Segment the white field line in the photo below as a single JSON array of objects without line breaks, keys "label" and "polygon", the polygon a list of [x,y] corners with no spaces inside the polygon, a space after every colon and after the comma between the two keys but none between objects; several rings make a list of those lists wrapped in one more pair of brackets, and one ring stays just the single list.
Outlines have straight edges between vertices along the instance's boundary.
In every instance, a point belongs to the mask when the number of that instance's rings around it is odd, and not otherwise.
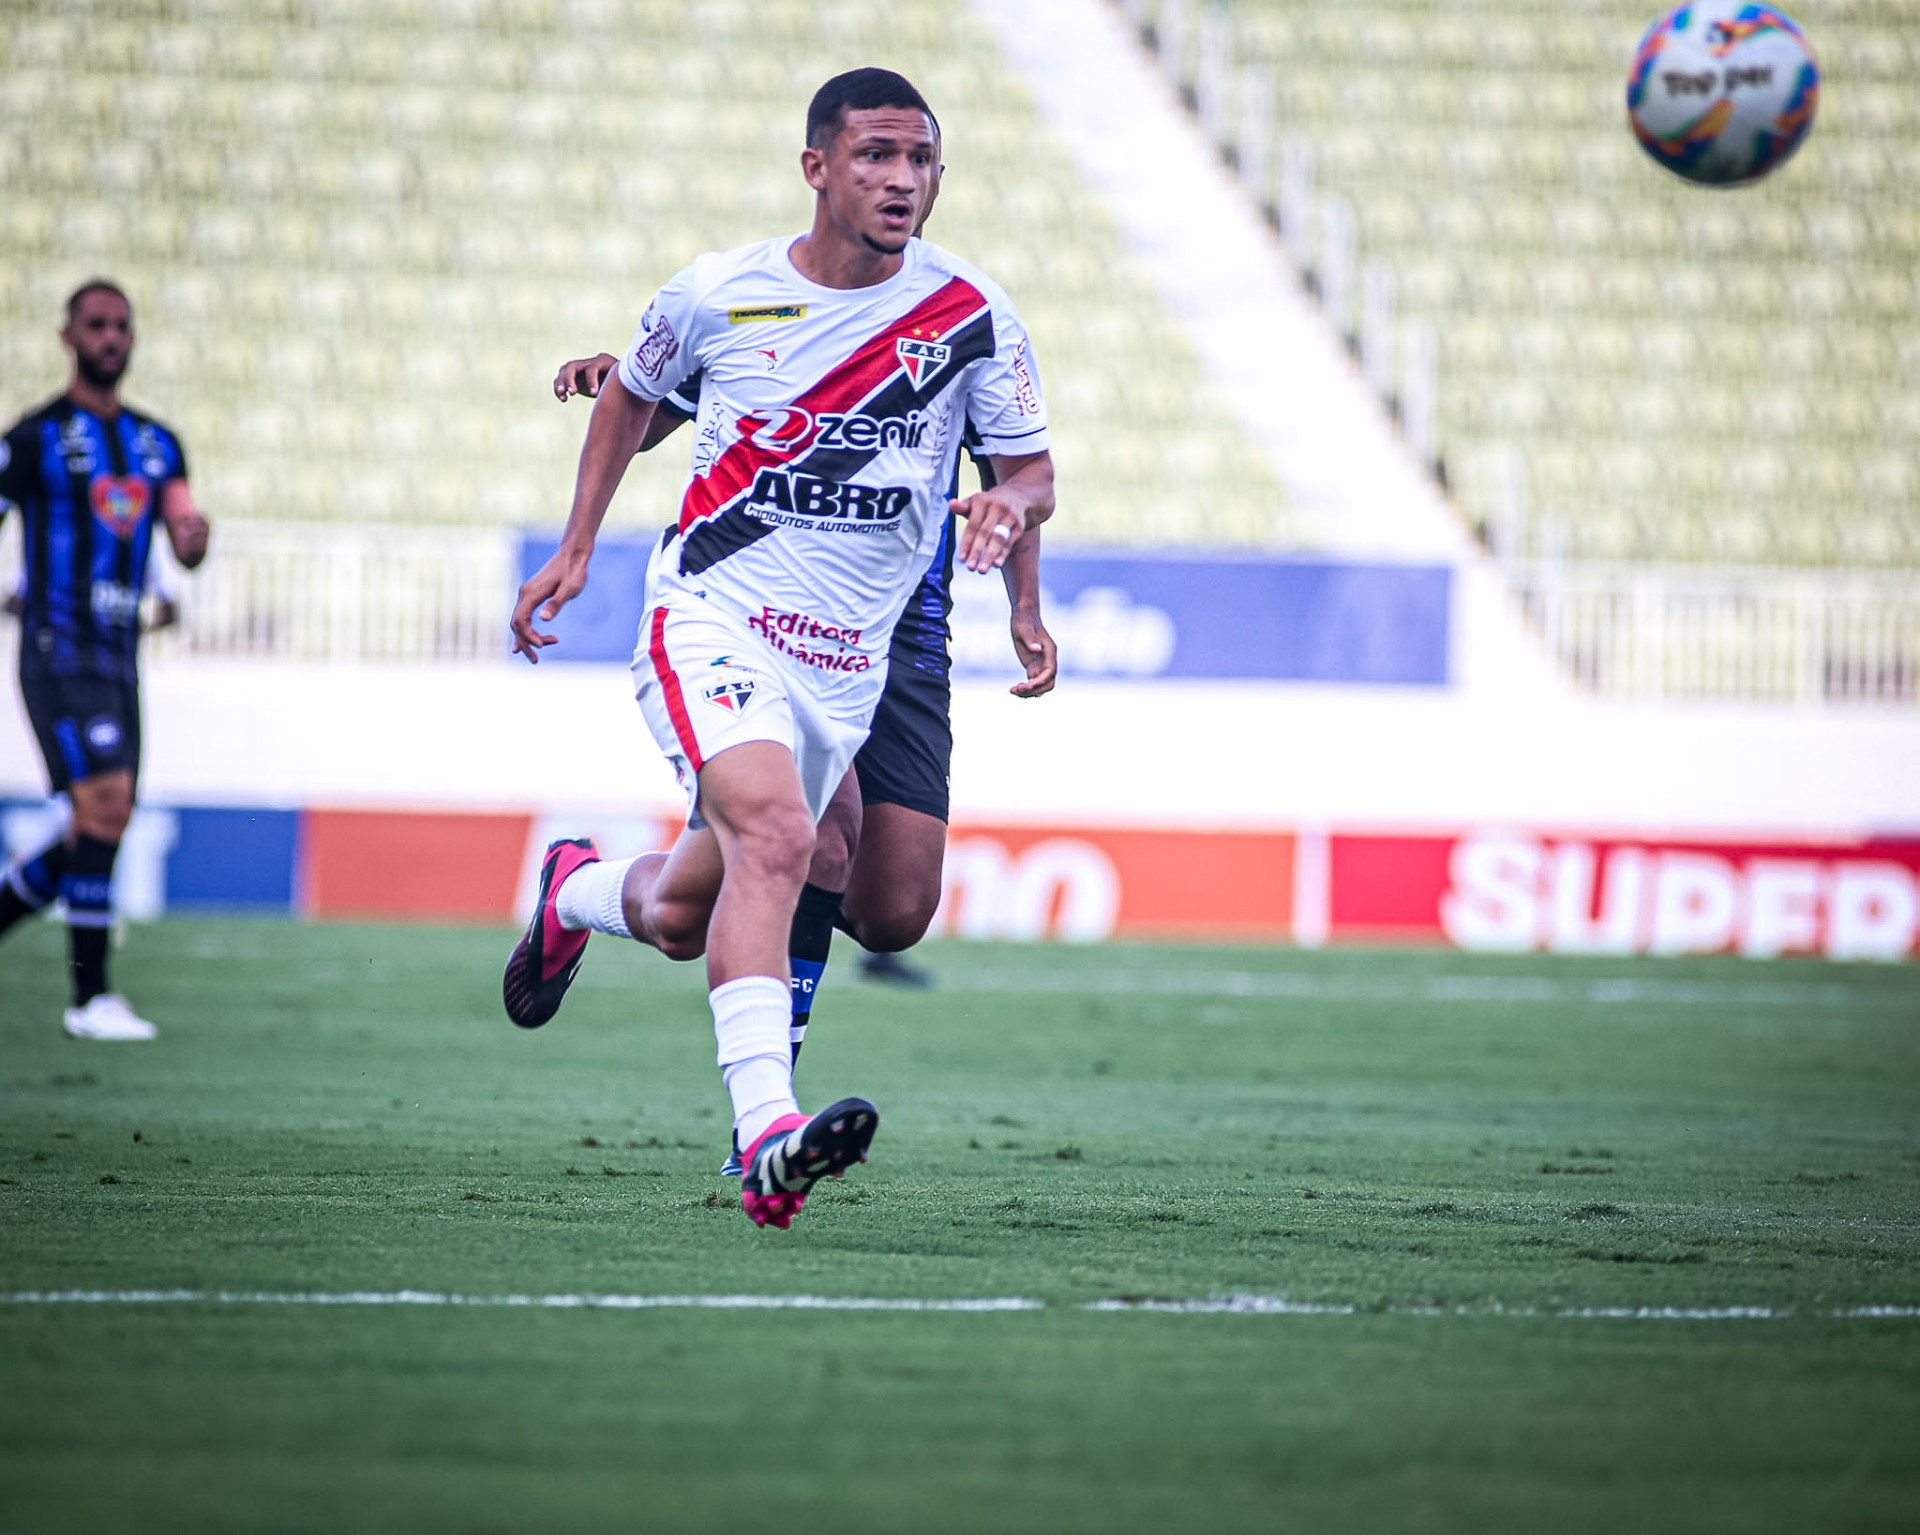
[{"label": "white field line", "polygon": [[[1713,1321],[1782,1320],[1803,1314],[1791,1307],[1739,1306],[1676,1307],[1568,1307],[1564,1308],[1510,1307],[1496,1302],[1450,1306],[1293,1302],[1283,1296],[1233,1295],[1203,1299],[1141,1298],[1106,1299],[1085,1304],[1089,1311],[1197,1315],[1371,1315],[1546,1318],[1560,1320]],[[1920,1319],[1920,1306],[1887,1306],[1883,1305],[1805,1312],[1809,1317],[1851,1320],[1876,1319]]]},{"label": "white field line", "polygon": [[941,971],[939,987],[952,992],[1075,993],[1081,992],[1294,1000],[1623,1005],[1682,1005],[1862,1008],[1920,1012],[1920,997],[1865,991],[1836,983],[1757,982],[1749,983],[1691,982],[1616,978],[1563,979],[1464,975],[1409,977],[1326,976],[1307,972],[1263,972],[1117,968],[1088,973],[1035,970],[973,970],[957,967]]},{"label": "white field line", "polygon": [[612,1310],[682,1309],[937,1312],[994,1312],[1044,1310],[1045,1302],[1019,1297],[995,1297],[940,1299],[804,1295],[587,1294],[583,1293],[477,1295],[418,1290],[322,1292],[224,1291],[176,1290],[77,1290],[46,1292],[17,1292],[0,1297],[0,1303],[11,1305],[95,1305],[191,1303],[221,1305],[382,1306]]},{"label": "white field line", "polygon": [[[223,1306],[268,1305],[335,1307],[427,1307],[580,1310],[674,1310],[1000,1313],[1051,1310],[1045,1301],[1023,1297],[933,1298],[796,1295],[729,1295],[582,1293],[470,1295],[424,1290],[309,1292],[152,1289],[27,1291],[0,1294],[0,1306],[193,1304]],[[1713,1321],[1781,1320],[1803,1314],[1793,1308],[1756,1306],[1539,1308],[1485,1303],[1459,1306],[1403,1305],[1292,1301],[1283,1295],[1238,1294],[1208,1298],[1134,1297],[1095,1300],[1070,1309],[1104,1313],[1123,1312],[1180,1315],[1297,1316],[1501,1316],[1566,1320]],[[1920,1306],[1871,1305],[1803,1313],[1809,1317],[1851,1320],[1918,1320]]]}]

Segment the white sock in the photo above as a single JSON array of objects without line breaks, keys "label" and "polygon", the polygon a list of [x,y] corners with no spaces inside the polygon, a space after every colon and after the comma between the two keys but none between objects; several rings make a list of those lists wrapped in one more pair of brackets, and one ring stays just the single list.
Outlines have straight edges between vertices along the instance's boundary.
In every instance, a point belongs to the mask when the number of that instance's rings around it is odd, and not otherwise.
[{"label": "white sock", "polygon": [[633,936],[626,922],[623,905],[623,890],[628,872],[638,859],[629,858],[622,860],[605,860],[583,866],[565,880],[556,896],[555,907],[562,927],[569,930],[588,929],[595,932],[626,938]]},{"label": "white sock", "polygon": [[743,1152],[781,1115],[799,1112],[792,1088],[790,986],[779,977],[749,975],[714,988],[709,996],[714,1018],[718,1062],[733,1104],[736,1135]]}]

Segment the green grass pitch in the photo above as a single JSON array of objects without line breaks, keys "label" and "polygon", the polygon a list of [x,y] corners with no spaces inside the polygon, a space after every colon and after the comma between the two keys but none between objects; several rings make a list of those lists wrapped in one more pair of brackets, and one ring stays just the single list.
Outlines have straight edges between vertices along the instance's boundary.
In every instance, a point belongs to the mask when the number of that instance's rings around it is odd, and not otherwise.
[{"label": "green grass pitch", "polygon": [[[61,933],[38,923],[0,950],[0,1531],[565,1531],[1914,1530],[1920,1515],[1920,970],[1771,963],[1470,958],[1449,953],[929,946],[940,989],[905,995],[830,970],[798,1077],[804,1103],[863,1092],[884,1115],[873,1164],[821,1189],[790,1233],[754,1231],[715,1172],[728,1132],[699,972],[599,938],[562,1016],[534,1035],[510,1027],[497,997],[503,932],[173,920],[131,933],[117,975],[163,1033],[155,1045],[82,1045],[59,1034]],[[1038,1308],[1001,1313],[288,1303],[217,1296],[220,1295],[1024,1297]],[[1326,1306],[1306,1315],[1089,1309],[1097,1301],[1237,1296]],[[34,1293],[181,1289],[198,1299],[45,1303]]]}]

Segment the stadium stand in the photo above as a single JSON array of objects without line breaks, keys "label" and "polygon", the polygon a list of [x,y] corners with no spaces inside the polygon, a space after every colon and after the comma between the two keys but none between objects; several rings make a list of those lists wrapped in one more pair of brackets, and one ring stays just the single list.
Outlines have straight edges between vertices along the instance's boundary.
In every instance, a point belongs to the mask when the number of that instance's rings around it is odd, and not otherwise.
[{"label": "stadium stand", "polygon": [[[1126,8],[1281,227],[1308,277],[1363,359],[1423,333],[1437,338],[1431,445],[1466,515],[1498,553],[1516,558],[1911,569],[1920,563],[1920,131],[1920,9],[1890,0],[1804,0],[1789,7],[1807,29],[1825,74],[1819,121],[1796,159],[1761,185],[1716,193],[1685,186],[1642,155],[1625,126],[1624,79],[1634,45],[1659,8],[1655,0],[1581,0],[1544,13],[1526,0],[1345,0],[1337,7],[1292,0],[1133,0]],[[1379,371],[1383,394],[1414,381],[1387,360]]]},{"label": "stadium stand", "polygon": [[[233,0],[8,0],[0,20],[0,365],[18,408],[61,375],[54,329],[60,299],[82,277],[111,271],[134,292],[144,339],[129,391],[182,429],[206,506],[226,522],[552,526],[564,516],[585,412],[554,405],[547,384],[562,357],[623,345],[649,292],[692,254],[803,226],[811,208],[794,164],[806,101],[819,80],[855,62],[885,62],[915,77],[944,116],[949,176],[931,234],[1000,278],[1033,328],[1060,434],[1064,540],[1270,547],[1299,542],[1273,473],[1214,399],[1186,340],[961,0],[900,0],[876,39],[870,11],[822,0],[759,6],[735,0]],[[686,461],[670,451],[631,474],[612,523],[647,526],[665,519]]]}]

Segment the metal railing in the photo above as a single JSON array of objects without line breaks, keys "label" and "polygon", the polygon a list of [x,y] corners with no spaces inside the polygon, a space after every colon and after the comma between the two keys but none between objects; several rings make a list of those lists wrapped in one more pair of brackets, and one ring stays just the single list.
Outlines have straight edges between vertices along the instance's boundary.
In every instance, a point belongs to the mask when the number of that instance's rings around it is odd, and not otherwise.
[{"label": "metal railing", "polygon": [[499,659],[506,654],[506,621],[515,587],[516,537],[510,530],[230,523],[217,528],[215,556],[187,583],[179,626],[152,636],[155,654],[266,657],[315,661],[475,661]]},{"label": "metal railing", "polygon": [[1550,652],[1576,683],[1596,693],[1642,699],[1758,701],[1812,705],[1834,702],[1913,703],[1920,699],[1920,572],[1727,568],[1535,561],[1509,561],[1503,566],[1523,612]]},{"label": "metal railing", "polygon": [[[216,525],[211,555],[199,572],[162,579],[178,589],[179,623],[149,634],[145,649],[150,657],[234,657],[323,662],[473,662],[503,659],[507,653],[507,620],[517,582],[518,534],[509,529],[396,527],[313,523],[252,523],[223,520]],[[20,567],[18,536],[0,540],[0,590],[14,591]],[[151,616],[154,600],[151,586],[146,609]]]},{"label": "metal railing", "polygon": [[[1574,683],[1597,694],[1640,699],[1755,701],[1809,706],[1835,702],[1920,703],[1920,572],[1613,564],[1540,558],[1502,560],[1499,565],[1530,628]],[[240,657],[330,662],[484,662],[507,656],[506,621],[518,579],[519,534],[507,529],[221,522],[207,565],[180,582],[180,623],[148,637],[148,654],[172,657]],[[0,589],[11,591],[18,575],[18,538],[0,539]]]}]

